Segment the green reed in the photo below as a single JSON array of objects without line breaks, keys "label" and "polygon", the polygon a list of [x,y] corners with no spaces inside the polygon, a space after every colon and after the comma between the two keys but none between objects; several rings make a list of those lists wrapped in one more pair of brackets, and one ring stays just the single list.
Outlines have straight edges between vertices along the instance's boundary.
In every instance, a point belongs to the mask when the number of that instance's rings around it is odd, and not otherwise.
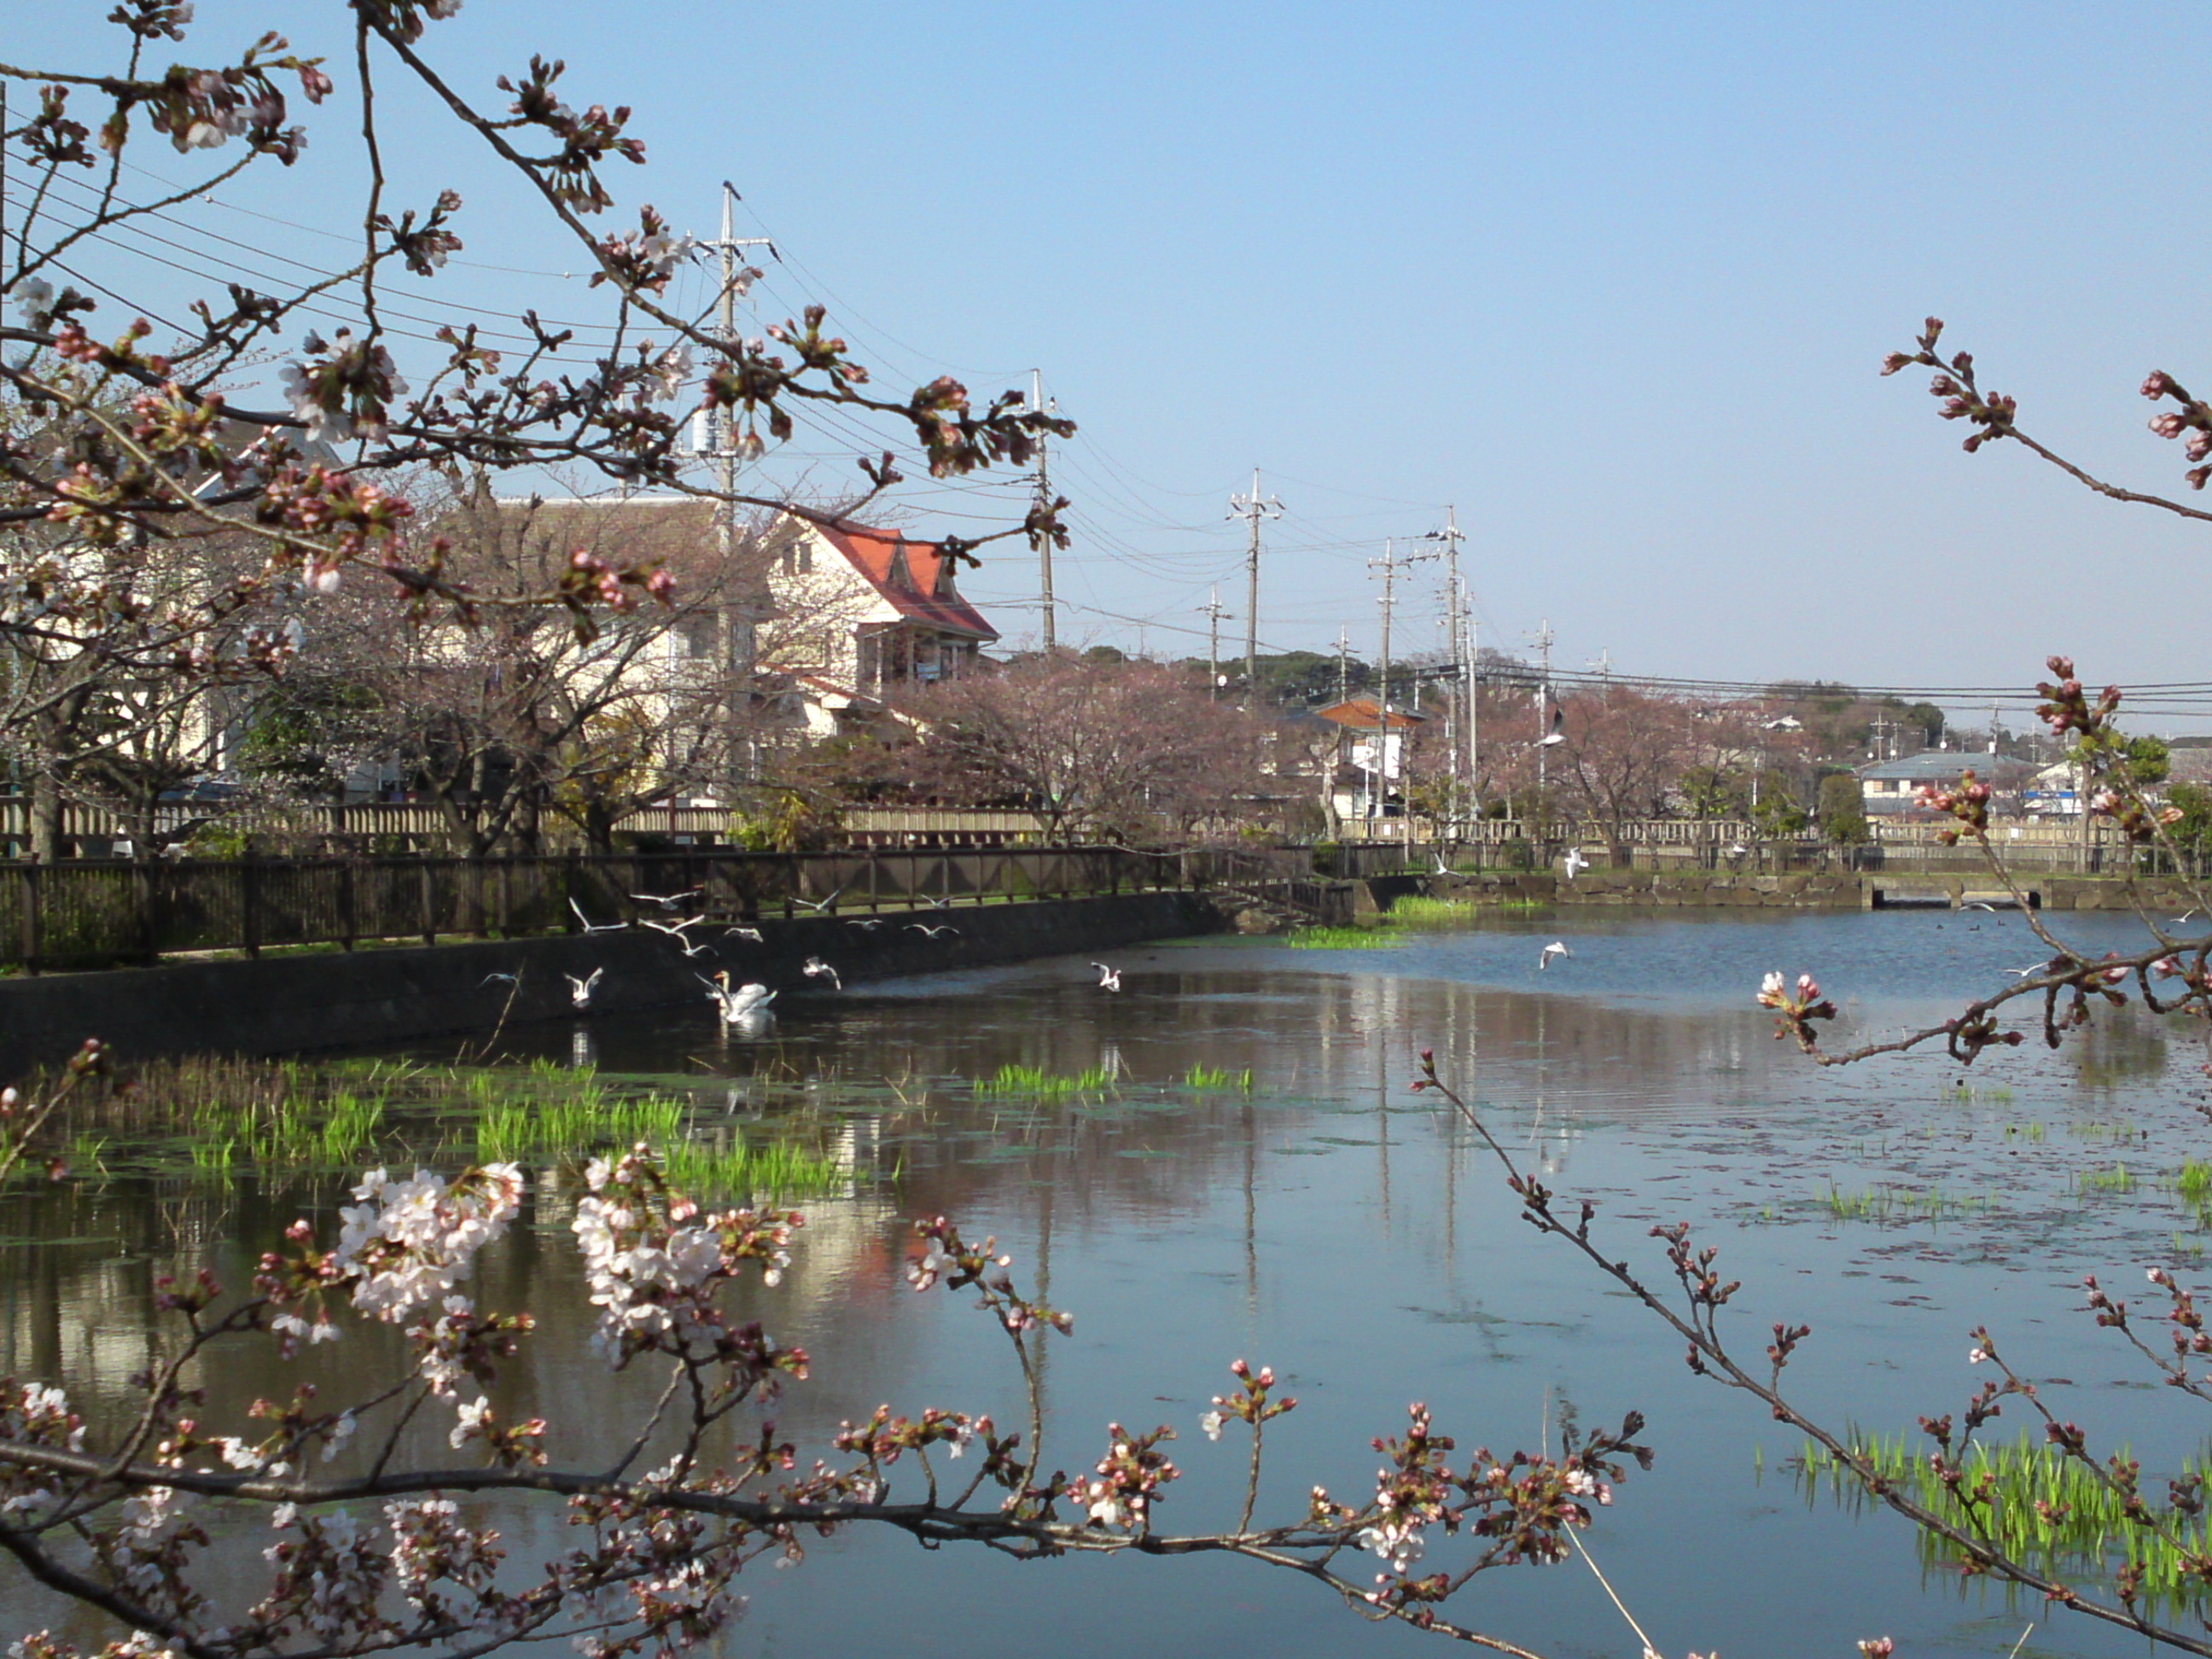
[{"label": "green reed", "polygon": [[1054,1073],[1039,1067],[1005,1064],[990,1078],[977,1080],[973,1088],[977,1095],[1023,1097],[1056,1101],[1111,1092],[1113,1081],[1104,1068],[1095,1066],[1074,1074]]},{"label": "green reed", "polygon": [[1883,1222],[1896,1221],[1937,1221],[1988,1211],[1991,1201],[1987,1196],[1951,1194],[1938,1188],[1922,1189],[1882,1185],[1848,1193],[1832,1184],[1823,1202],[1831,1217],[1838,1220]]},{"label": "green reed", "polygon": [[[2185,1558],[2212,1547],[2212,1522],[2150,1504],[2149,1523],[2128,1519],[2126,1498],[2095,1471],[2041,1440],[1977,1443],[1965,1455],[1963,1486],[1976,1493],[1987,1480],[1987,1499],[1968,1507],[1929,1467],[1927,1442],[1899,1435],[1857,1440],[1852,1448],[1875,1475],[1963,1533],[1985,1539],[2005,1553],[2054,1577],[2132,1567],[2142,1575],[2146,1599],[2172,1608],[2195,1605],[2212,1589],[2187,1569]],[[1809,1441],[1796,1465],[1798,1483],[1808,1499],[1823,1492],[1857,1510],[1875,1502],[1841,1462]],[[1930,1564],[1955,1564],[1963,1553],[1939,1536],[1921,1533],[1923,1558]],[[2140,1481],[2145,1494],[2164,1483]],[[2185,1461],[2184,1475],[2202,1472]]]},{"label": "green reed", "polygon": [[1234,1090],[1249,1093],[1254,1088],[1254,1073],[1249,1067],[1236,1073],[1222,1068],[1209,1067],[1200,1064],[1194,1064],[1182,1079],[1182,1086],[1194,1091],[1214,1092]]},{"label": "green reed", "polygon": [[2073,1178],[2076,1190],[2082,1194],[2125,1194],[2135,1190],[2137,1182],[2122,1161],[2108,1170],[2095,1169],[2077,1172]]}]

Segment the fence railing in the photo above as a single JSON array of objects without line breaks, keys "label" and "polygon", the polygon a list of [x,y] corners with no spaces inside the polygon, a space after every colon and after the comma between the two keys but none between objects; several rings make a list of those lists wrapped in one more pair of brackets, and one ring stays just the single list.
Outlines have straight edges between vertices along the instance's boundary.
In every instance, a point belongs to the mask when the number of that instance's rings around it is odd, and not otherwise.
[{"label": "fence railing", "polygon": [[[362,941],[527,935],[647,919],[668,921],[698,915],[732,924],[762,917],[938,907],[995,901],[1311,880],[1316,873],[1311,848],[1198,848],[1160,854],[1118,846],[1055,848],[868,849],[799,854],[710,851],[472,860],[449,858],[21,862],[0,866],[0,963],[31,970],[151,961],[180,953],[319,945],[350,949]],[[1361,849],[1340,849],[1328,873],[1373,874],[1386,862]],[[654,902],[654,896],[683,896],[679,914]]]}]

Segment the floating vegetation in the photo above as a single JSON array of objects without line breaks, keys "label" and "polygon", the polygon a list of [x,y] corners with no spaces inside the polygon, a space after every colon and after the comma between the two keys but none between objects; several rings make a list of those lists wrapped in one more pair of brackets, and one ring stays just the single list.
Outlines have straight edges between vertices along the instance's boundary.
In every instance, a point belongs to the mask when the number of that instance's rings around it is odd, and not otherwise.
[{"label": "floating vegetation", "polygon": [[1992,1200],[1985,1195],[1954,1195],[1933,1188],[1923,1190],[1885,1184],[1848,1193],[1832,1184],[1824,1203],[1833,1219],[1882,1223],[1893,1221],[1936,1221],[1988,1212]]},{"label": "floating vegetation", "polygon": [[2007,1139],[2018,1139],[2032,1143],[2041,1143],[2045,1138],[2045,1127],[2040,1121],[2026,1124],[2008,1124],[2002,1132]]},{"label": "floating vegetation", "polygon": [[[1961,1531],[1987,1535],[2003,1553],[2057,1577],[2133,1570],[2142,1575],[2144,1598],[2170,1610],[2196,1606],[2212,1595],[2212,1588],[2187,1571],[2183,1557],[2212,1549],[2208,1521],[2150,1503],[2145,1496],[2151,1526],[2127,1520],[2127,1500],[2097,1473],[2044,1442],[1977,1443],[1965,1455],[1962,1486],[1968,1492],[1987,1491],[1972,1515],[1929,1467],[1926,1444],[1899,1435],[1858,1441],[1853,1448],[1879,1477]],[[1823,1492],[1856,1511],[1877,1503],[1840,1462],[1809,1441],[1793,1468],[1808,1502]],[[1918,1536],[1924,1563],[1949,1565],[1962,1559],[1956,1547],[1923,1531]],[[2180,1479],[2199,1476],[2202,1468],[2185,1462]],[[2166,1483],[2141,1479],[2139,1487],[2147,1495]],[[2124,1444],[2115,1455],[2129,1461]]]},{"label": "floating vegetation", "polygon": [[2106,1170],[2092,1170],[2077,1172],[2073,1178],[2076,1190],[2082,1194],[2124,1194],[2133,1191],[2137,1183],[2123,1161]]},{"label": "floating vegetation", "polygon": [[974,1086],[978,1095],[1022,1097],[1053,1101],[1062,1101],[1080,1097],[1102,1095],[1110,1091],[1114,1082],[1103,1067],[1095,1066],[1075,1074],[1054,1073],[1039,1067],[1005,1064],[990,1078],[978,1080]]},{"label": "floating vegetation", "polygon": [[1249,1093],[1254,1088],[1254,1072],[1249,1068],[1233,1073],[1225,1069],[1208,1067],[1201,1064],[1194,1064],[1182,1079],[1182,1085],[1189,1090],[1203,1091],[1224,1091],[1233,1090]]}]

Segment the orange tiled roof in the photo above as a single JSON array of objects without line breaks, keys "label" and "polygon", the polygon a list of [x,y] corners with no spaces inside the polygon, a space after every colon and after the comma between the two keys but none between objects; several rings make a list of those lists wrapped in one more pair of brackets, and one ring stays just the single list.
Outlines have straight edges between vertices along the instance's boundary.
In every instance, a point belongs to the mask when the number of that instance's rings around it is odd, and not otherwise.
[{"label": "orange tiled roof", "polygon": [[983,640],[997,640],[1000,635],[954,589],[950,564],[936,544],[908,538],[902,532],[844,523],[815,526],[823,540],[841,552],[904,617]]},{"label": "orange tiled roof", "polygon": [[[1355,696],[1340,703],[1316,710],[1316,717],[1340,726],[1358,729],[1374,730],[1378,724],[1376,700],[1371,696]],[[1389,712],[1389,729],[1409,729],[1426,723],[1426,717],[1394,708]]]}]

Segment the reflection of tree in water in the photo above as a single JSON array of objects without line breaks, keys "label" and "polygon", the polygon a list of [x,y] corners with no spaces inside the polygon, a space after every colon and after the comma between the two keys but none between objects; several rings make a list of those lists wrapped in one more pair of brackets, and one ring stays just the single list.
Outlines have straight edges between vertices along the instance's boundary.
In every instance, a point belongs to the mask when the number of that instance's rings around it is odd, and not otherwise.
[{"label": "reflection of tree in water", "polygon": [[2168,1042],[2170,1020],[2146,1014],[2132,1004],[2124,1008],[2096,1007],[2090,1025],[2075,1034],[2065,1050],[2075,1072],[2079,1086],[2089,1090],[2109,1090],[2130,1079],[2159,1076],[2166,1070],[2169,1060]]}]

